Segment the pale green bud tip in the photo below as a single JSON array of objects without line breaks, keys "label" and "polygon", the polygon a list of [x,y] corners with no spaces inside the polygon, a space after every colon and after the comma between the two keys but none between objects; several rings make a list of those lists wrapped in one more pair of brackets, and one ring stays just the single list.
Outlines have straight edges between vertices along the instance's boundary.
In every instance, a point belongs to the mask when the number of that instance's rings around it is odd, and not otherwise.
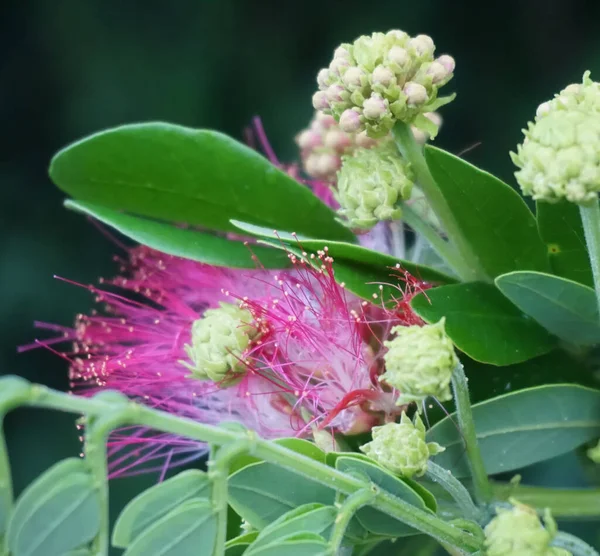
[{"label": "pale green bud tip", "polygon": [[402,412],[401,423],[389,423],[383,426],[373,427],[372,432],[372,441],[360,447],[361,451],[380,465],[394,473],[409,478],[415,475],[420,476],[425,473],[429,457],[444,451],[443,447],[436,443],[426,443],[425,438],[425,428],[418,414],[414,423]]},{"label": "pale green bud tip", "polygon": [[337,49],[329,66],[318,73],[317,80],[319,91],[312,99],[316,109],[333,116],[339,121],[348,110],[356,110],[359,118],[352,121],[353,126],[360,124],[360,130],[366,130],[370,137],[382,137],[389,133],[395,122],[400,121],[420,126],[419,116],[435,110],[450,101],[453,97],[438,98],[438,90],[452,78],[455,65],[454,59],[446,54],[434,59],[435,45],[430,36],[422,35],[412,38],[402,31],[393,30],[386,33],[375,33],[357,38],[353,44],[346,44]]},{"label": "pale green bud tip", "polygon": [[514,505],[511,509],[501,508],[497,509],[497,516],[484,528],[486,553],[487,556],[510,556],[529,555],[552,556],[572,556],[571,552],[560,548],[552,547],[550,545],[557,531],[556,524],[548,511],[546,512],[543,525],[535,510],[535,509],[511,500]]},{"label": "pale green bud tip", "polygon": [[396,335],[392,340],[383,342],[388,349],[384,356],[385,364],[385,371],[380,380],[397,389],[401,394],[398,399],[398,405],[415,401],[420,401],[429,396],[434,396],[440,401],[446,401],[451,399],[450,384],[453,372],[459,363],[452,342],[445,332],[445,318],[436,324],[420,326],[395,326],[391,332]]},{"label": "pale green bud tip", "polygon": [[599,440],[596,446],[592,448],[590,448],[587,452],[588,457],[593,461],[596,463],[600,464],[600,440]]},{"label": "pale green bud tip", "polygon": [[511,153],[512,160],[519,169],[515,174],[517,180],[524,194],[539,200],[554,202],[564,199],[582,205],[588,204],[596,199],[600,190],[600,84],[590,81],[589,72],[584,75],[583,83],[570,85],[553,99],[543,103],[537,109],[535,121],[528,125],[528,129],[524,131],[525,139],[517,148],[517,153]]},{"label": "pale green bud tip", "polygon": [[346,219],[350,227],[368,229],[383,220],[395,220],[401,218],[400,202],[409,198],[412,190],[414,180],[410,167],[398,154],[392,143],[385,143],[368,149],[357,149],[353,156],[345,156],[342,160],[342,166],[338,174],[336,198],[340,205],[339,214]]},{"label": "pale green bud tip", "polygon": [[198,379],[219,382],[244,372],[244,366],[241,360],[245,351],[250,345],[251,341],[257,338],[259,331],[250,312],[236,305],[227,303],[220,303],[220,308],[210,309],[205,312],[203,317],[193,323],[191,333],[191,343],[186,345],[185,350],[191,362],[181,361],[192,373],[192,377]]}]

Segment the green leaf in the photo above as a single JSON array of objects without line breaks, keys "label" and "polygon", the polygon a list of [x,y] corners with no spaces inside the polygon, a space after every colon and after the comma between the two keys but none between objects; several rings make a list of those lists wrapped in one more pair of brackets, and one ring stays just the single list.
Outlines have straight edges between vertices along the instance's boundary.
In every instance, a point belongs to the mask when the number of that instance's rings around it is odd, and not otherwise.
[{"label": "green leaf", "polygon": [[293,438],[287,438],[275,439],[275,443],[295,452],[325,464],[327,454],[312,442],[304,439],[291,437]]},{"label": "green leaf", "polygon": [[531,317],[551,333],[565,341],[578,345],[592,345],[600,343],[600,318],[595,293],[592,288],[564,278],[536,272],[512,272],[496,278],[496,284],[502,293],[520,309]]},{"label": "green leaf", "polygon": [[325,556],[330,554],[328,544],[318,535],[307,533],[301,533],[296,536],[287,539],[283,542],[276,542],[267,546],[263,546],[254,552],[252,552],[253,556]]},{"label": "green leaf", "polygon": [[230,476],[228,485],[229,503],[239,515],[257,529],[262,529],[287,512],[305,504],[316,503],[328,506],[333,504],[336,492],[332,489],[273,464],[266,462],[259,462],[247,466]]},{"label": "green leaf", "polygon": [[171,478],[144,491],[129,502],[118,517],[113,530],[112,541],[113,545],[120,548],[126,548],[148,527],[185,502],[193,498],[208,498],[210,494],[210,483],[206,474],[198,470],[186,470]]},{"label": "green leaf", "polygon": [[[600,391],[573,385],[546,385],[500,396],[473,406],[473,415],[477,434],[487,473],[493,474],[511,471],[566,453],[591,440],[600,436]],[[454,414],[438,423],[427,432],[427,442],[437,442],[446,447],[445,451],[433,458],[435,462],[449,470],[457,477],[467,477],[469,472],[462,439],[455,423],[456,419]]]},{"label": "green leaf", "polygon": [[258,532],[254,531],[249,533],[233,538],[226,543],[225,548],[225,556],[242,556],[250,545],[258,536]]},{"label": "green leaf", "polygon": [[582,224],[578,206],[565,200],[557,203],[538,202],[536,210],[538,226],[542,239],[546,243],[553,274],[593,287],[593,278]]},{"label": "green leaf", "polygon": [[283,268],[289,266],[289,258],[279,250],[259,245],[248,246],[241,242],[189,229],[185,229],[168,224],[126,214],[91,203],[68,200],[64,203],[66,207],[86,214],[115,229],[132,240],[167,254],[212,265],[237,268],[254,268],[259,264],[267,268]]},{"label": "green leaf", "polygon": [[425,157],[430,171],[452,212],[463,235],[467,239],[483,270],[491,278],[515,270],[531,270],[546,271],[550,270],[546,247],[539,235],[535,218],[521,197],[516,191],[496,177],[447,152],[427,144],[425,148]]},{"label": "green leaf", "polygon": [[[413,505],[422,510],[431,511],[420,494],[423,489],[419,486],[419,493],[412,487],[414,483],[395,476],[373,463],[370,459],[357,453],[351,457],[343,455],[335,460],[335,467],[346,473],[357,473],[364,476],[387,492]],[[357,510],[356,518],[367,531],[374,534],[395,537],[407,536],[419,533],[400,521],[369,506]],[[433,500],[435,506],[434,498],[430,495],[429,501]]]},{"label": "green leaf", "polygon": [[424,535],[418,535],[408,539],[404,539],[400,542],[393,540],[386,540],[377,542],[354,556],[434,556],[437,552],[439,546],[436,541]]},{"label": "green leaf", "polygon": [[58,463],[41,476],[28,487],[18,501],[9,522],[5,542],[12,556],[61,556],[70,551],[78,548],[94,539],[99,530],[101,509],[97,490],[84,462],[75,458],[71,458]]},{"label": "green leaf", "polygon": [[217,530],[217,516],[213,511],[212,504],[206,500],[193,499],[185,502],[154,523],[138,536],[125,552],[123,556],[187,556],[192,554],[196,556],[213,556]]},{"label": "green leaf", "polygon": [[457,347],[475,360],[495,365],[507,365],[524,361],[548,352],[555,346],[556,342],[545,329],[523,314],[492,285],[478,282],[444,286],[429,290],[414,297],[411,304],[416,313],[429,323],[437,323],[442,317],[446,317],[446,331]]},{"label": "green leaf", "polygon": [[300,507],[285,514],[262,530],[253,544],[245,554],[245,556],[252,556],[261,548],[270,544],[279,543],[300,533],[315,533],[327,538],[329,529],[333,526],[338,513],[335,507],[331,506],[323,506],[316,504],[308,504]]},{"label": "green leaf", "polygon": [[271,227],[291,230],[319,237],[352,241],[354,237],[351,231],[336,220],[334,213],[305,187],[277,168],[257,152],[227,136],[214,131],[193,129],[165,123],[156,122],[127,125],[99,132],[70,145],[54,156],[50,168],[50,177],[61,189],[77,199],[136,214],[164,220],[190,224],[223,231],[236,231],[230,222],[232,218]]}]

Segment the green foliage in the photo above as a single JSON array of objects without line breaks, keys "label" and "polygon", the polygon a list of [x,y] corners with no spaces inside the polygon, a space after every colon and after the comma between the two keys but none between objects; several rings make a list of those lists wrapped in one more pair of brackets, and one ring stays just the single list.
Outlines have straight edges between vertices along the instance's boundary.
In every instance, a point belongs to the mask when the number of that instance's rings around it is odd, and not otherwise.
[{"label": "green foliage", "polygon": [[547,250],[538,233],[535,218],[517,192],[494,176],[445,151],[428,145],[425,149],[425,157],[430,171],[445,199],[462,233],[467,239],[481,267],[489,277],[493,278],[501,274],[516,270],[528,270],[549,271]]},{"label": "green foliage", "polygon": [[538,324],[525,316],[492,285],[479,282],[442,286],[425,292],[416,296],[411,303],[416,313],[429,323],[439,322],[441,318],[446,317],[446,332],[459,349],[475,360],[494,365],[508,365],[525,361],[548,352],[556,345],[556,340]]},{"label": "green foliage", "polygon": [[[587,442],[600,436],[600,391],[573,385],[549,385],[528,389],[497,397],[474,405],[472,409],[478,441],[488,475],[512,471],[568,452]],[[441,444],[446,450],[433,458],[435,462],[447,469],[460,478],[468,477],[469,472],[463,440],[455,424],[454,415],[450,415],[438,423],[428,431],[427,440]]]},{"label": "green foliage", "polygon": [[342,240],[353,240],[353,234],[334,218],[334,213],[306,188],[275,167],[257,152],[218,132],[193,129],[165,123],[143,123],[123,126],[100,132],[66,147],[53,158],[50,168],[50,177],[64,191],[78,200],[93,203],[143,216],[224,231],[237,230],[230,222],[231,218],[319,237]]}]

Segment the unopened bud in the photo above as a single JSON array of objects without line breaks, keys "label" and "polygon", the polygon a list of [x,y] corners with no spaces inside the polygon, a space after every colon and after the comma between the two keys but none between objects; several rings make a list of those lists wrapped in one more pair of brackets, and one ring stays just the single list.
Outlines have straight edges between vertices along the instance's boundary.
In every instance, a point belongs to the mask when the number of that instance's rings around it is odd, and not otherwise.
[{"label": "unopened bud", "polygon": [[447,78],[448,74],[447,69],[440,63],[434,60],[431,64],[427,70],[427,75],[431,76],[433,84],[437,84],[440,83]]},{"label": "unopened bud", "polygon": [[344,88],[339,85],[330,85],[326,91],[327,99],[329,103],[336,102],[341,102],[343,99]]},{"label": "unopened bud", "polygon": [[342,75],[342,74],[346,68],[349,68],[350,64],[348,59],[342,58],[334,58],[330,64],[329,69],[331,73],[338,76]]},{"label": "unopened bud", "polygon": [[372,74],[372,83],[382,85],[383,87],[387,87],[391,85],[395,80],[395,76],[393,72],[388,68],[384,66],[380,65],[375,68]]},{"label": "unopened bud", "polygon": [[319,72],[317,76],[317,82],[319,86],[322,90],[326,89],[329,84],[330,78],[330,73],[329,69],[325,68],[324,68],[319,71]]},{"label": "unopened bud", "polygon": [[449,74],[453,73],[455,68],[455,61],[453,57],[445,54],[438,57],[435,61],[441,64],[445,69],[448,75]]},{"label": "unopened bud", "polygon": [[406,49],[396,46],[391,48],[387,55],[387,59],[394,64],[401,68],[403,68],[409,64],[411,60],[410,56]]},{"label": "unopened bud", "polygon": [[348,134],[341,130],[337,129],[333,129],[327,132],[326,132],[323,143],[326,147],[341,151],[345,150],[348,147],[352,144],[352,138]]},{"label": "unopened bud", "polygon": [[334,59],[351,59],[351,55],[348,49],[344,46],[339,46],[341,47],[336,48],[334,52]]},{"label": "unopened bud", "polygon": [[298,135],[296,139],[298,146],[302,149],[310,149],[319,146],[322,142],[320,134],[317,133],[311,130],[305,130]]},{"label": "unopened bud", "polygon": [[385,101],[379,93],[375,93],[370,97],[364,101],[363,108],[363,113],[366,118],[373,120],[377,120],[383,117],[388,111],[388,103],[386,99]]},{"label": "unopened bud", "polygon": [[339,124],[341,129],[346,132],[351,133],[358,131],[362,126],[359,113],[353,109],[347,109],[341,114]]},{"label": "unopened bud", "polygon": [[344,74],[342,78],[343,83],[352,91],[358,88],[363,87],[366,82],[366,73],[360,68],[353,66],[347,69]]},{"label": "unopened bud", "polygon": [[318,91],[312,96],[313,107],[317,110],[325,110],[329,108],[329,102],[327,98],[327,95],[325,91]]},{"label": "unopened bud", "polygon": [[422,34],[415,37],[409,41],[409,46],[415,50],[419,56],[425,57],[427,56],[431,56],[435,50],[435,46],[432,38],[427,35]]},{"label": "unopened bud", "polygon": [[421,105],[427,102],[428,98],[427,92],[426,88],[422,85],[418,83],[412,82],[408,82],[405,86],[403,90],[407,98],[407,104],[416,106]]}]

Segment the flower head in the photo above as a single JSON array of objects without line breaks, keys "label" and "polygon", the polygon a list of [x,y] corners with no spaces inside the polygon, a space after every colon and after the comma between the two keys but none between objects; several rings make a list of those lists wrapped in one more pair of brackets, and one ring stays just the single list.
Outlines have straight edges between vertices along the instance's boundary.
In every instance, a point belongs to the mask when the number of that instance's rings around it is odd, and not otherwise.
[{"label": "flower head", "polygon": [[414,180],[410,167],[398,154],[393,144],[387,142],[369,149],[359,149],[351,156],[344,157],[342,167],[338,176],[337,189],[335,194],[341,208],[339,212],[348,222],[351,227],[369,229],[382,220],[399,220],[402,213],[399,203],[409,198],[412,190]]},{"label": "flower head", "polygon": [[[79,316],[74,330],[46,325],[62,334],[61,338],[40,342],[48,347],[60,340],[74,342],[73,352],[63,355],[70,360],[71,387],[86,396],[108,389],[119,391],[137,402],[211,425],[234,420],[266,437],[311,436],[315,428],[347,434],[366,431],[399,413],[396,403],[398,391],[376,380],[382,369],[382,344],[392,326],[411,321],[411,313],[400,303],[392,309],[365,302],[346,292],[334,279],[332,261],[325,251],[302,260],[291,255],[293,269],[277,272],[262,270],[234,270],[219,268],[163,254],[144,247],[134,248],[122,262],[121,276],[103,282],[101,288],[89,287],[105,310]],[[206,448],[198,442],[137,427],[128,427],[114,432],[109,441],[109,463],[112,476],[146,470],[178,464],[200,456]]]},{"label": "flower head", "polygon": [[402,414],[400,423],[388,423],[383,426],[373,427],[372,432],[373,440],[360,447],[361,451],[381,465],[396,474],[410,478],[414,475],[420,476],[425,473],[429,457],[446,450],[437,443],[426,443],[425,438],[425,426],[417,413],[414,424],[404,412]]},{"label": "flower head", "polygon": [[420,326],[416,325],[405,327],[395,326],[391,332],[396,335],[392,340],[384,342],[388,350],[384,356],[386,369],[380,380],[401,391],[402,395],[398,398],[398,403],[407,403],[413,401],[420,401],[429,396],[434,396],[440,401],[448,401],[452,396],[449,387],[453,372],[458,363],[452,342],[445,332],[445,318],[436,324]]},{"label": "flower head", "polygon": [[569,551],[549,546],[556,534],[556,524],[550,514],[546,512],[543,525],[534,508],[512,501],[513,505],[510,509],[502,508],[497,509],[497,515],[485,528],[485,537],[486,555],[494,556],[572,556]]},{"label": "flower head", "polygon": [[585,205],[597,199],[600,188],[600,84],[592,81],[587,71],[581,84],[572,84],[567,87],[552,100],[544,103],[538,107],[535,121],[529,123],[524,142],[517,149],[517,153],[511,153],[512,160],[519,169],[515,174],[524,194],[540,200],[555,202],[563,198],[575,203]]},{"label": "flower head", "polygon": [[421,127],[433,137],[436,132],[435,124],[425,118],[423,113],[432,111],[450,101],[452,97],[438,98],[438,90],[453,77],[454,59],[446,54],[434,59],[435,46],[431,38],[425,35],[412,37],[401,31],[393,30],[386,33],[374,33],[370,36],[361,36],[351,44],[342,44],[335,52],[329,67],[320,70],[317,80],[319,88],[313,97],[313,106],[320,112],[333,115],[342,125],[350,127],[353,131],[366,130],[370,137],[383,137],[390,131],[396,121],[401,121]]}]

